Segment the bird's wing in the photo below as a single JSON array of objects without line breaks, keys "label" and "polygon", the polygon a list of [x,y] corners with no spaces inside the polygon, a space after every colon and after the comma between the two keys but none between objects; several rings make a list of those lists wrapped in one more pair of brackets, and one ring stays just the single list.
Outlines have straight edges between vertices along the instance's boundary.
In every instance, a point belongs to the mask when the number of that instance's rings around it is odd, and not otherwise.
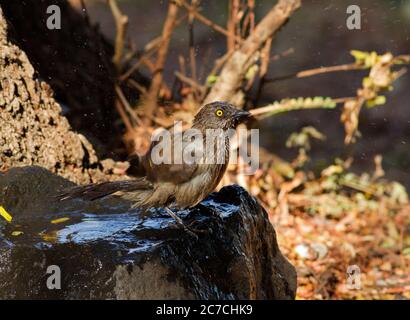
[{"label": "bird's wing", "polygon": [[[184,155],[184,153],[194,149],[203,148],[199,140],[195,140],[194,144],[185,136],[183,136],[180,146],[174,144],[175,139],[175,135],[172,134],[170,143],[163,143],[156,141],[152,143],[148,153],[144,156],[140,158],[141,165],[143,166],[148,180],[154,182],[171,182],[177,184],[183,183],[188,181],[197,175],[199,171],[198,161],[193,160],[189,161]],[[161,148],[163,151],[159,159],[158,157]]]}]

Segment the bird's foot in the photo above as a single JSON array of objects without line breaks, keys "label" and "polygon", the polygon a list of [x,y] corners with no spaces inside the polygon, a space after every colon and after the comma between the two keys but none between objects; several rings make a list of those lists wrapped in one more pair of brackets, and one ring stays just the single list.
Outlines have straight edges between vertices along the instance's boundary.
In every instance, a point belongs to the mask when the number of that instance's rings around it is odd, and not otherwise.
[{"label": "bird's foot", "polygon": [[185,231],[197,240],[198,240],[198,235],[196,234],[202,231],[194,229],[193,229],[185,224],[180,217],[177,216],[172,210],[167,207],[165,207],[166,212],[175,220],[178,225],[182,227]]}]

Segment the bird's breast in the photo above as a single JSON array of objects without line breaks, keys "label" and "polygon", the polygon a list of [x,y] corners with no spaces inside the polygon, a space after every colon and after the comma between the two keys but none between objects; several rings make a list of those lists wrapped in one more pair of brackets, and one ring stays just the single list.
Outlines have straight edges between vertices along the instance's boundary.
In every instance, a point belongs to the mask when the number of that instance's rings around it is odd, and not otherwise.
[{"label": "bird's breast", "polygon": [[202,165],[197,169],[201,172],[185,183],[176,186],[175,195],[175,205],[180,208],[193,207],[209,195],[208,194],[215,190],[225,170],[226,165],[212,164],[214,165]]}]

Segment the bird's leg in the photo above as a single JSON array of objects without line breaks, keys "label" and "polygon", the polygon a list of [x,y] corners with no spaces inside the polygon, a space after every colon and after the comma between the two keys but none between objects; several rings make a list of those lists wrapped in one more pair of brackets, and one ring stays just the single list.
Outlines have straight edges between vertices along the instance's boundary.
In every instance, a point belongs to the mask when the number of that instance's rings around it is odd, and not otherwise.
[{"label": "bird's leg", "polygon": [[198,239],[198,238],[197,234],[190,229],[190,228],[185,225],[181,218],[178,217],[170,208],[166,207],[165,206],[165,210],[177,223],[178,224],[189,234],[195,238]]}]

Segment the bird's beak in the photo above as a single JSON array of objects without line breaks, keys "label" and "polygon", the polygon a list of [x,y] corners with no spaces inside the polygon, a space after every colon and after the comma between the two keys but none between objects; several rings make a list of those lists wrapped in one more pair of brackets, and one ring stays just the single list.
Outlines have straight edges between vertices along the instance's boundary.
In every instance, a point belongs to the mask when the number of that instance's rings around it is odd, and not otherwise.
[{"label": "bird's beak", "polygon": [[235,120],[239,123],[240,123],[247,121],[250,117],[251,119],[251,113],[250,113],[247,111],[242,110],[238,110],[233,116]]}]

